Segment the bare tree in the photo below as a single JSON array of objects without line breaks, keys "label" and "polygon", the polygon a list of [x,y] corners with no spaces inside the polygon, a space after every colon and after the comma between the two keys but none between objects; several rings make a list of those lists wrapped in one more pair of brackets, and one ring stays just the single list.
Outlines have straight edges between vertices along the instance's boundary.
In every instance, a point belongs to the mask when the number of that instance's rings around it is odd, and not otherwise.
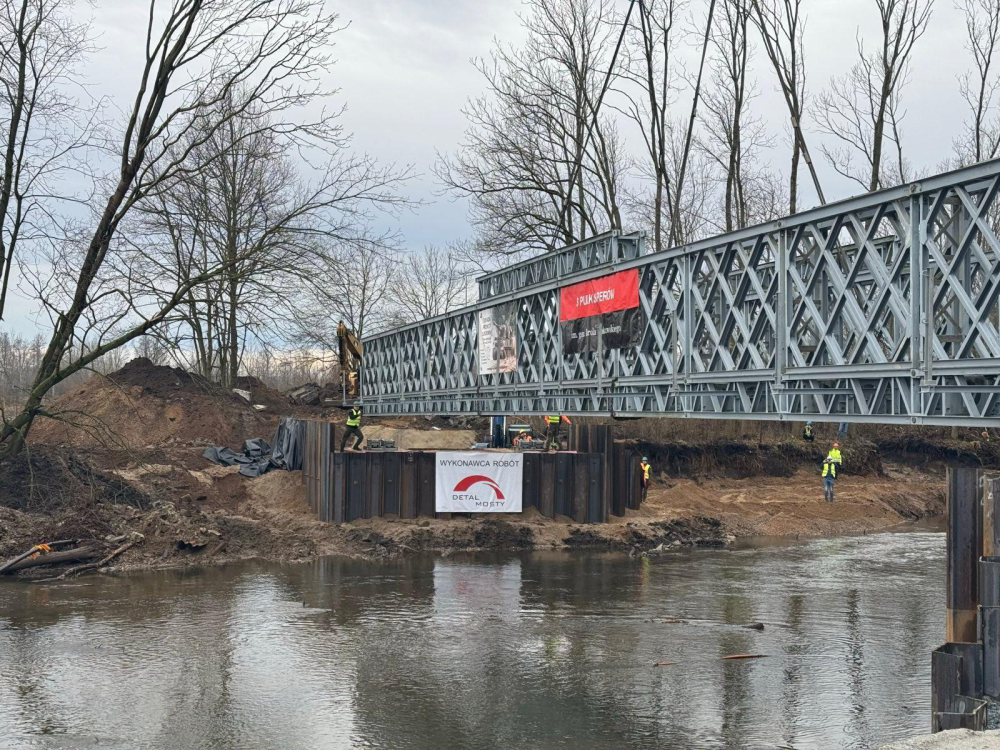
[{"label": "bare tree", "polygon": [[398,276],[397,291],[395,301],[399,308],[399,322],[413,322],[443,314],[468,302],[469,280],[468,270],[462,262],[459,254],[451,247],[428,245],[420,251],[408,253],[402,272]]},{"label": "bare tree", "polygon": [[724,232],[747,225],[744,172],[746,157],[744,150],[745,129],[757,123],[749,123],[748,106],[754,92],[747,80],[747,69],[750,59],[747,31],[749,20],[749,6],[742,0],[720,0],[719,20],[712,28],[710,38],[714,53],[711,62],[711,86],[703,98],[704,106],[700,119],[708,133],[701,144],[707,154],[716,160],[723,176],[724,190],[723,204]]},{"label": "bare tree", "polygon": [[652,183],[650,210],[655,251],[659,251],[665,246],[664,228],[670,217],[672,203],[667,163],[670,137],[669,107],[673,103],[677,77],[674,58],[675,28],[678,16],[686,5],[682,0],[643,0],[639,5],[635,20],[631,24],[631,41],[621,77],[624,83],[619,92],[625,103],[619,110],[637,125],[642,136],[645,154],[638,164],[640,174]]},{"label": "bare tree", "polygon": [[[716,177],[713,173],[714,165],[702,148],[691,149],[686,162],[686,186],[678,205],[671,204],[667,206],[670,212],[669,233],[677,244],[683,245],[718,231],[718,225],[715,217],[717,204]],[[667,124],[667,150],[665,156],[665,175],[668,184],[675,184],[684,158],[686,139],[686,122],[671,118]],[[646,185],[639,185],[637,189],[628,191],[624,207],[632,226],[652,226],[656,210],[655,193]]]},{"label": "bare tree", "polygon": [[[824,154],[836,172],[858,184],[867,191],[874,191],[895,181],[906,170],[901,160],[887,170],[884,161],[885,140],[898,134],[900,92],[907,81],[910,55],[916,42],[927,29],[934,0],[874,0],[880,15],[881,40],[879,48],[872,53],[866,50],[860,36],[857,40],[859,59],[844,76],[832,79],[830,87],[820,98],[818,121],[820,129],[834,138],[838,145],[831,148],[823,147]],[[855,163],[855,157],[860,157],[862,164]]]},{"label": "bare tree", "polygon": [[994,112],[994,104],[1000,82],[995,55],[1000,32],[1000,4],[993,0],[963,0],[959,7],[964,11],[966,18],[967,47],[973,57],[974,70],[964,73],[959,77],[960,91],[970,110],[970,118],[965,124],[965,132],[953,142],[955,155],[960,165],[967,165],[994,158],[1000,153],[1000,119]]},{"label": "bare tree", "polygon": [[393,237],[379,236],[370,241],[359,240],[332,248],[329,252],[329,263],[321,273],[322,283],[304,288],[304,298],[297,304],[294,331],[290,337],[304,345],[332,351],[337,351],[337,325],[341,319],[360,338],[378,332],[394,323],[393,308],[399,291],[400,277],[403,272]]},{"label": "bare tree", "polygon": [[801,0],[752,0],[754,14],[753,19],[760,33],[766,53],[777,78],[789,113],[792,142],[792,151],[789,178],[789,213],[794,214],[798,207],[798,172],[800,156],[806,162],[819,203],[826,204],[825,196],[807,145],[802,125],[806,108],[804,34],[805,19],[801,15]]},{"label": "bare tree", "polygon": [[674,203],[671,224],[670,242],[672,246],[678,243],[677,231],[680,226],[680,207],[683,197],[687,167],[690,158],[695,124],[698,117],[698,107],[701,97],[702,80],[711,36],[716,0],[710,0],[696,81],[693,89],[692,106],[681,156],[680,166],[674,189]]},{"label": "bare tree", "polygon": [[75,151],[82,146],[80,121],[87,121],[87,115],[70,94],[76,67],[89,44],[87,27],[73,21],[70,15],[72,0],[0,0],[0,119],[2,162],[0,166],[0,319],[3,319],[8,288],[19,244],[50,231],[54,199],[52,187],[73,162]]},{"label": "bare tree", "polygon": [[[55,385],[103,356],[166,322],[191,290],[228,273],[235,264],[229,259],[155,296],[133,294],[128,276],[111,282],[106,275],[107,260],[129,247],[118,236],[138,204],[188,173],[187,155],[200,143],[205,143],[234,117],[249,111],[273,117],[268,127],[307,147],[311,137],[323,138],[324,122],[292,124],[288,118],[296,108],[313,100],[318,93],[316,80],[329,63],[328,45],[338,28],[336,16],[325,13],[322,0],[175,0],[168,10],[151,1],[143,59],[136,64],[139,82],[121,132],[117,169],[107,184],[106,196],[96,206],[94,225],[80,244],[66,243],[50,281],[48,307],[54,312],[52,333],[24,406],[0,427],[0,449],[5,457],[20,451],[34,418],[44,411],[42,401]],[[232,96],[236,106],[221,110],[219,104]],[[122,261],[120,270],[137,270],[138,266]]]},{"label": "bare tree", "polygon": [[469,125],[460,151],[439,157],[435,171],[447,190],[470,199],[470,217],[479,232],[479,246],[510,253],[558,247],[605,230],[622,226],[619,205],[620,184],[626,164],[618,134],[609,118],[600,119],[585,150],[586,136],[603,82],[611,40],[610,5],[606,0],[528,0],[529,12],[522,20],[528,36],[522,48],[497,45],[490,60],[475,61],[486,81],[489,93],[468,103],[464,110]]},{"label": "bare tree", "polygon": [[[300,177],[291,156],[292,142],[272,130],[269,116],[254,109],[232,117],[208,139],[188,150],[189,172],[158,193],[142,207],[153,237],[152,247],[140,247],[139,256],[156,255],[162,267],[149,281],[158,282],[159,275],[176,273],[175,285],[214,266],[225,264],[229,270],[209,284],[192,289],[175,314],[183,318],[176,346],[189,334],[198,371],[229,386],[235,383],[247,348],[269,346],[283,322],[293,318],[304,287],[324,283],[331,260],[327,250],[333,245],[372,239],[360,204],[391,210],[402,201],[388,187],[405,174],[390,167],[381,167],[369,158],[344,153],[345,138],[333,119],[327,122],[322,143],[333,153],[308,183]],[[232,97],[219,103],[220,112],[233,108]]]},{"label": "bare tree", "polygon": [[756,84],[747,77],[752,58],[748,34],[751,10],[749,0],[719,0],[718,20],[710,35],[713,52],[711,63],[710,85],[702,97],[704,104],[700,118],[703,128],[697,144],[714,167],[721,189],[720,221],[713,222],[718,229],[727,232],[781,216],[784,212],[784,205],[775,206],[774,196],[785,192],[780,187],[781,180],[761,161],[762,151],[772,145],[760,118],[753,115],[751,105],[756,95]]}]

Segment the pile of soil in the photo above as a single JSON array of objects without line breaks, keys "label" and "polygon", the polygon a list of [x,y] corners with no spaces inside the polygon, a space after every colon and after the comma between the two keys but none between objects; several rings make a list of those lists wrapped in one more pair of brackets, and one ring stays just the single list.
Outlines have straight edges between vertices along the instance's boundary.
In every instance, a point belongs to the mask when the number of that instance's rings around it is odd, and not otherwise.
[{"label": "pile of soil", "polygon": [[287,413],[292,403],[288,396],[268,386],[261,380],[253,376],[241,376],[236,379],[236,388],[250,392],[252,405],[264,405],[268,412],[280,414]]},{"label": "pile of soil", "polygon": [[81,509],[103,503],[141,508],[149,502],[144,493],[121,477],[97,470],[88,462],[70,454],[52,449],[32,449],[0,463],[0,506],[26,512],[52,512],[68,509]]},{"label": "pile of soil", "polygon": [[141,490],[118,476],[97,470],[87,461],[53,450],[30,450],[0,463],[0,559],[4,559],[37,543],[64,539],[99,540],[122,533],[129,525],[127,519],[149,508],[150,500]]},{"label": "pile of soil", "polygon": [[246,438],[272,435],[287,399],[260,383],[259,391],[268,409],[259,413],[246,400],[227,389],[202,377],[177,368],[154,365],[148,358],[137,358],[109,376],[93,376],[76,391],[63,395],[44,406],[58,419],[38,418],[30,434],[30,441],[42,445],[72,447],[114,447],[134,450],[176,441],[209,444],[238,445]]},{"label": "pile of soil", "polygon": [[[0,560],[7,559],[37,543],[69,539],[111,550],[110,539],[141,534],[141,541],[114,562],[117,569],[153,568],[213,564],[251,558],[285,561],[303,560],[326,554],[364,554],[364,548],[345,537],[345,530],[316,520],[307,507],[300,472],[276,471],[254,480],[239,475],[236,468],[210,464],[191,447],[173,446],[134,452],[86,451],[86,458],[71,457],[55,448],[36,449],[0,464]],[[52,576],[52,570],[40,567],[18,574],[27,577]]]}]

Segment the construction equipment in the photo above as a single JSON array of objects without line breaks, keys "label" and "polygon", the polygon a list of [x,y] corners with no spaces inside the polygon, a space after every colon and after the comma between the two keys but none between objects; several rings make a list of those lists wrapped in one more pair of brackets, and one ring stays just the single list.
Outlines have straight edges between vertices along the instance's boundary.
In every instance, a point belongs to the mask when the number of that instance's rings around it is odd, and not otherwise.
[{"label": "construction equipment", "polygon": [[337,330],[339,345],[339,361],[342,384],[342,394],[344,402],[351,398],[360,398],[359,376],[362,360],[362,343],[341,319],[338,325]]}]

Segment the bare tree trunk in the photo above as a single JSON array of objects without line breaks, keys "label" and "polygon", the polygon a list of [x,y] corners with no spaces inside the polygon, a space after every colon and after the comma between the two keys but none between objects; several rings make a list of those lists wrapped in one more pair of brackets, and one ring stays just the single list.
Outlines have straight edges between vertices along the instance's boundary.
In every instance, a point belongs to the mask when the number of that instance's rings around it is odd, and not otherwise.
[{"label": "bare tree trunk", "polygon": [[789,193],[790,213],[795,213],[798,205],[798,162],[800,157],[805,161],[820,204],[826,203],[824,192],[810,154],[802,128],[805,93],[805,73],[803,57],[803,24],[800,18],[801,0],[752,0],[753,7],[756,12],[754,20],[760,32],[768,58],[777,77],[789,114],[793,143],[791,182]]},{"label": "bare tree trunk", "polygon": [[789,182],[789,214],[795,214],[797,210],[797,200],[798,170],[800,155],[800,147],[797,139],[793,137],[792,153]]},{"label": "bare tree trunk", "polygon": [[[890,107],[895,107],[906,80],[910,57],[915,43],[927,29],[934,0],[873,0],[880,13],[882,35],[880,50],[867,53],[862,42],[858,41],[859,59],[845,75],[833,79],[829,89],[821,96],[818,119],[820,128],[834,139],[838,146],[831,148],[824,144],[822,148],[827,160],[836,171],[871,192],[883,187],[883,171],[893,180],[887,167],[884,171],[886,126]],[[859,154],[865,161],[861,166],[855,164],[854,157]],[[902,162],[902,149],[897,137],[897,151]],[[898,119],[892,126],[898,134]],[[905,167],[901,162],[898,172],[902,173]]]},{"label": "bare tree trunk", "polygon": [[686,135],[681,165],[674,191],[674,204],[670,238],[672,246],[676,244],[677,231],[674,230],[679,224],[681,198],[690,151],[694,125],[697,118],[697,110],[700,97],[702,79],[709,41],[716,0],[711,0],[706,25],[697,79],[693,97],[691,114]]},{"label": "bare tree trunk", "polygon": [[42,233],[40,223],[48,223],[44,231],[50,231],[57,223],[51,220],[52,207],[45,204],[54,199],[61,172],[67,165],[66,158],[86,135],[80,125],[88,119],[64,91],[72,85],[75,65],[88,46],[86,24],[77,24],[60,0],[4,0],[0,6],[0,121],[6,125],[0,144],[2,159],[0,166],[0,320],[3,319],[11,276],[23,225],[29,219],[34,233]]}]

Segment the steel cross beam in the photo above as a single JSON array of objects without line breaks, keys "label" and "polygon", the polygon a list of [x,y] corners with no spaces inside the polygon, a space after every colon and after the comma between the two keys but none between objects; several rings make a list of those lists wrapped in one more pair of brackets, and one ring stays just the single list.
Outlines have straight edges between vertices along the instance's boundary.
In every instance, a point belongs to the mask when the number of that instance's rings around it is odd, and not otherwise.
[{"label": "steel cross beam", "polygon": [[[612,232],[492,273],[479,279],[480,299],[475,305],[365,339],[361,392],[370,414],[523,414],[561,412],[573,414],[835,421],[1000,426],[1000,159],[809,210],[786,218],[647,255],[643,234]],[[565,354],[559,324],[559,287],[631,268],[637,269],[641,334],[636,347]],[[509,302],[516,308],[514,371],[480,372],[478,312]]]}]

